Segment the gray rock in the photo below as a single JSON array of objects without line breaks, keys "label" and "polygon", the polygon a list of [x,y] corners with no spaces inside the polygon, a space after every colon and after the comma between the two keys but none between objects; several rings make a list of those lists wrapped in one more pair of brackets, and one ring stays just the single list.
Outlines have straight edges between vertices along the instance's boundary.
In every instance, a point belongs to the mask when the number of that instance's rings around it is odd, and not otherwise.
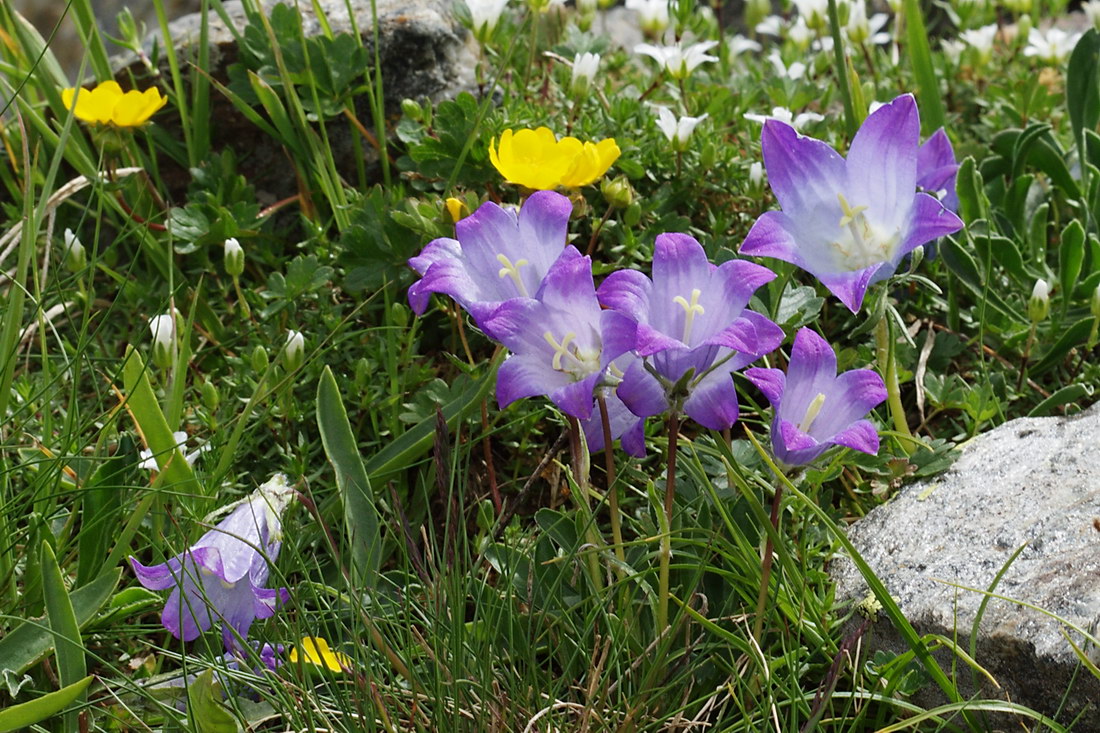
[{"label": "gray rock", "polygon": [[[848,536],[920,634],[934,633],[957,639],[962,649],[968,649],[973,623],[984,595],[948,583],[986,590],[1017,549],[1026,544],[994,592],[1040,608],[1086,630],[1100,618],[1100,405],[1089,410],[1069,418],[1029,418],[1014,420],[970,442],[951,470],[931,480],[906,487],[893,501],[877,508],[851,527]],[[1081,667],[1062,630],[1080,647],[1083,637],[1038,610],[1000,599],[990,600],[977,633],[977,660],[1002,685],[999,690],[987,684],[974,691],[964,662],[957,663],[963,693],[1010,699],[1052,716],[1060,709],[1059,722],[1065,724],[1082,714],[1074,730],[1100,730],[1100,680]],[[838,600],[862,600],[869,591],[855,566],[845,557],[834,564]],[[908,648],[887,620],[879,620],[867,638],[872,648],[900,652]],[[945,701],[932,683],[921,691],[918,703],[931,706]],[[940,654],[941,666],[948,669],[949,654]],[[1008,728],[1010,722],[1000,717],[997,725]]]}]

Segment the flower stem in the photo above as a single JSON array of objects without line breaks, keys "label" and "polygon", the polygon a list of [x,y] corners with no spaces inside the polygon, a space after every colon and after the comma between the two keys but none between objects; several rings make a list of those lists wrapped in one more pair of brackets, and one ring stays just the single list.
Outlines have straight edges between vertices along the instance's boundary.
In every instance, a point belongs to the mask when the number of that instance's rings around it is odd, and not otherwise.
[{"label": "flower stem", "polygon": [[611,528],[615,555],[621,565],[615,569],[620,580],[624,580],[625,555],[621,524],[621,518],[619,506],[618,489],[616,485],[616,472],[609,416],[605,397],[601,394],[597,398],[600,411],[604,444],[604,455]]},{"label": "flower stem", "polygon": [[[774,546],[772,536],[768,533],[762,564],[761,584],[758,595],[753,631],[753,636],[759,647],[763,649],[761,636],[763,629],[763,624],[769,584],[774,555]],[[782,481],[776,481],[770,519],[772,528],[778,533],[783,487]]]},{"label": "flower stem", "polygon": [[671,529],[675,490],[675,476],[678,438],[680,420],[676,410],[671,410],[668,419],[668,450],[664,512],[659,559],[659,586],[657,620],[657,633],[664,633],[668,626],[668,605],[670,593]]},{"label": "flower stem", "polygon": [[570,444],[573,476],[575,484],[573,497],[578,509],[582,512],[587,543],[592,548],[585,553],[593,587],[598,591],[604,589],[599,560],[599,550],[603,548],[603,543],[596,528],[589,501],[589,482],[590,462],[586,444],[576,418],[569,416],[570,436]]},{"label": "flower stem", "polygon": [[896,355],[893,344],[888,313],[883,312],[876,326],[877,361],[887,390],[888,404],[895,430],[902,436],[908,439],[906,443],[911,444],[915,442],[907,424],[904,407],[901,401],[899,383],[897,374]]}]

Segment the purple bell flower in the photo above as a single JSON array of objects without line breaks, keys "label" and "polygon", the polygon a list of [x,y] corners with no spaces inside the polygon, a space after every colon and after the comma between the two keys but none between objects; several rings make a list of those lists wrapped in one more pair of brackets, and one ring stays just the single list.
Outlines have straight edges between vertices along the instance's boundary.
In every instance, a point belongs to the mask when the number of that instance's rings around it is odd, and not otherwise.
[{"label": "purple bell flower", "polygon": [[431,241],[419,255],[409,260],[409,265],[423,277],[408,289],[409,304],[418,315],[424,312],[432,292],[449,295],[463,307],[484,330],[484,320],[503,302],[516,297],[534,298],[547,272],[566,247],[567,227],[573,209],[569,199],[553,191],[539,191],[529,197],[518,213],[488,201],[473,213],[455,224],[457,239],[442,238]]},{"label": "purple bell flower", "polygon": [[864,416],[888,397],[883,381],[876,372],[866,369],[851,370],[837,376],[836,356],[831,346],[812,329],[802,327],[795,337],[787,372],[769,368],[749,368],[744,375],[765,394],[774,411],[771,433],[774,456],[785,466],[802,466],[812,462],[831,446],[839,445],[870,454],[876,454],[880,443],[877,430]]},{"label": "purple bell flower", "polygon": [[[782,330],[769,319],[745,308],[754,291],[776,277],[771,270],[747,261],[733,260],[717,266],[710,263],[700,243],[686,234],[666,233],[656,237],[652,280],[638,270],[620,270],[609,275],[599,288],[600,303],[624,314],[637,324],[635,348],[647,363],[637,360],[626,369],[616,393],[631,411],[642,417],[661,413],[670,408],[666,387],[678,383],[690,370],[694,372],[682,405],[685,413],[701,425],[714,429],[728,429],[736,420],[739,412],[730,374],[778,347],[784,338]],[[663,384],[650,370],[661,376]]]},{"label": "purple bell flower", "polygon": [[159,565],[144,566],[131,556],[130,562],[140,583],[150,590],[172,590],[161,616],[162,624],[178,639],[191,642],[216,622],[220,623],[225,648],[231,652],[239,647],[237,637],[246,638],[253,620],[272,617],[277,606],[290,600],[286,588],[274,589],[264,588],[270,573],[269,561],[274,561],[280,549],[282,532],[280,516],[295,494],[282,474],[276,474],[236,508],[214,528],[204,534],[191,548]]},{"label": "purple bell flower", "polygon": [[944,130],[940,128],[919,147],[917,161],[917,186],[922,190],[936,197],[950,212],[958,212],[958,200],[956,192],[956,178],[959,167],[951,143]]},{"label": "purple bell flower", "polygon": [[613,311],[601,310],[596,297],[590,258],[573,251],[564,254],[548,271],[536,298],[516,298],[502,303],[485,322],[484,329],[513,352],[499,368],[497,386],[497,399],[502,408],[519,398],[545,394],[565,413],[581,420],[587,420],[593,413],[594,392],[610,363],[633,347],[635,327],[629,319]]},{"label": "purple bell flower", "polygon": [[921,245],[962,228],[962,221],[934,196],[918,191],[919,118],[914,98],[907,93],[869,114],[853,140],[846,160],[822,141],[799,135],[792,126],[775,120],[766,120],[762,135],[762,148],[768,179],[782,210],[765,212],[754,224],[740,250],[742,254],[773,257],[791,263],[812,273],[853,312],[858,312],[867,289],[881,268],[892,272],[904,256]]},{"label": "purple bell flower", "polygon": [[[620,381],[623,373],[639,360],[635,352],[631,351],[615,359],[609,366],[604,378],[605,385],[597,387],[597,392],[603,394],[607,408],[610,431],[612,440],[619,439],[623,450],[629,455],[640,458],[646,455],[644,428],[644,419],[632,413],[618,395],[618,384],[611,383]],[[590,454],[604,450],[603,420],[597,405],[588,419],[581,422]]]}]

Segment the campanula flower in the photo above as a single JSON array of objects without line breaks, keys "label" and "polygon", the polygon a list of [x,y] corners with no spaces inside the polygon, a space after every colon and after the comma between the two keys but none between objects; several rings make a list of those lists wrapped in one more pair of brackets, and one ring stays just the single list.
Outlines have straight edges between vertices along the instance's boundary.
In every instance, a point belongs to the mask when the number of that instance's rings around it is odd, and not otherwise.
[{"label": "campanula flower", "polygon": [[290,600],[287,589],[264,588],[270,573],[269,561],[274,561],[280,549],[282,536],[281,514],[295,494],[282,474],[276,474],[187,550],[159,565],[144,566],[131,556],[130,561],[140,583],[150,590],[172,589],[161,617],[162,623],[176,638],[191,642],[217,622],[221,625],[223,641],[227,650],[238,648],[237,636],[245,638],[254,620],[271,617],[279,604]]},{"label": "campanula flower", "polygon": [[545,394],[565,413],[581,420],[587,420],[593,413],[594,391],[612,361],[634,346],[634,324],[626,317],[614,311],[600,309],[594,287],[590,258],[570,248],[550,268],[536,298],[517,298],[504,302],[489,318],[484,328],[513,352],[499,368],[497,386],[497,399],[502,408],[519,398]]},{"label": "campanula flower", "polygon": [[905,255],[921,245],[962,228],[961,220],[932,195],[917,191],[917,165],[919,142],[919,122],[915,99],[907,93],[869,115],[853,139],[847,160],[822,141],[799,135],[792,126],[771,119],[765,122],[762,137],[763,155],[769,183],[783,210],[766,212],[754,224],[740,250],[743,254],[773,257],[796,265],[814,275],[852,311],[858,312],[867,289],[881,269],[891,272]]},{"label": "campanula flower", "polygon": [[[709,262],[701,245],[688,234],[661,234],[656,238],[652,280],[641,272],[630,270],[615,271],[602,283],[598,293],[601,304],[622,313],[637,325],[634,348],[643,359],[629,365],[617,390],[618,395],[637,416],[649,416],[665,411],[681,395],[669,395],[667,388],[681,381],[691,371],[687,394],[681,406],[687,415],[705,427],[724,430],[737,420],[738,407],[729,374],[780,346],[784,332],[769,319],[745,308],[754,291],[776,277],[771,270],[747,261],[731,260],[717,267]],[[666,384],[660,383],[650,370],[657,372]]]},{"label": "campanula flower", "polygon": [[[597,394],[603,394],[607,408],[610,431],[612,440],[619,439],[624,452],[635,457],[644,457],[646,453],[644,437],[644,419],[634,414],[617,395],[617,388],[624,373],[639,358],[635,352],[630,351],[615,359],[608,367],[607,372],[597,389]],[[603,450],[604,445],[603,421],[597,405],[588,419],[581,421],[589,451],[593,453]]]},{"label": "campanula flower", "polygon": [[922,190],[938,198],[949,211],[957,213],[958,201],[956,193],[956,176],[959,168],[951,143],[942,127],[920,146],[917,157],[917,186]]},{"label": "campanula flower", "polygon": [[461,305],[483,329],[485,319],[503,302],[516,297],[533,298],[551,265],[564,251],[572,205],[567,197],[550,191],[531,194],[518,213],[487,201],[471,215],[455,223],[456,238],[442,238],[431,241],[418,256],[409,260],[409,265],[422,276],[408,291],[409,303],[416,314],[423,314],[432,292],[448,294]]},{"label": "campanula flower", "polygon": [[78,95],[76,87],[62,90],[62,102],[77,118],[85,122],[125,128],[134,128],[145,124],[153,114],[167,104],[167,100],[155,86],[143,91],[131,90],[124,93],[118,83],[112,80],[99,84],[92,90],[82,89]]},{"label": "campanula flower", "polygon": [[878,453],[879,439],[875,426],[863,416],[886,399],[887,393],[882,379],[874,370],[856,369],[837,375],[837,361],[832,347],[812,329],[802,328],[795,337],[786,374],[779,369],[751,368],[744,371],[745,376],[764,393],[774,410],[771,434],[774,454],[777,460],[788,466],[802,466],[812,462],[831,446],[839,445],[870,454]]},{"label": "campanula flower", "polygon": [[536,190],[547,190],[559,187],[576,188],[593,183],[604,175],[621,153],[614,139],[608,138],[595,143],[587,141],[583,142],[573,137],[565,137],[559,140],[549,128],[541,127],[536,129],[505,130],[498,139],[493,137],[489,150],[491,162],[507,181]]}]

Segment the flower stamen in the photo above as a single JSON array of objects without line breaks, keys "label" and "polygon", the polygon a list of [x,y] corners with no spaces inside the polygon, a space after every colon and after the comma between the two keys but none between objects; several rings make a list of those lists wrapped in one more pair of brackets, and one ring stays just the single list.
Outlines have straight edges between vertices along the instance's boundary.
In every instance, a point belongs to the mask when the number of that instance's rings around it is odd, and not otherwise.
[{"label": "flower stamen", "polygon": [[519,268],[530,264],[528,260],[524,258],[520,258],[513,264],[507,256],[502,253],[497,253],[497,260],[503,265],[498,272],[498,277],[503,278],[507,276],[512,279],[518,292],[524,297],[530,297],[524,285],[520,276]]},{"label": "flower stamen", "polygon": [[696,288],[691,291],[691,298],[690,302],[682,296],[679,295],[673,298],[673,302],[681,306],[685,312],[685,320],[682,340],[685,344],[689,342],[693,325],[694,316],[704,314],[704,307],[697,303],[701,294],[700,289]]},{"label": "flower stamen", "polygon": [[825,393],[818,393],[808,406],[803,418],[797,428],[802,432],[808,434],[811,427],[821,410],[826,399]]},{"label": "flower stamen", "polygon": [[576,338],[576,334],[573,332],[566,333],[560,344],[555,339],[550,331],[544,332],[544,339],[555,351],[552,361],[552,368],[557,371],[563,371],[562,358],[566,357],[577,360],[577,356],[568,350],[569,343]]}]

